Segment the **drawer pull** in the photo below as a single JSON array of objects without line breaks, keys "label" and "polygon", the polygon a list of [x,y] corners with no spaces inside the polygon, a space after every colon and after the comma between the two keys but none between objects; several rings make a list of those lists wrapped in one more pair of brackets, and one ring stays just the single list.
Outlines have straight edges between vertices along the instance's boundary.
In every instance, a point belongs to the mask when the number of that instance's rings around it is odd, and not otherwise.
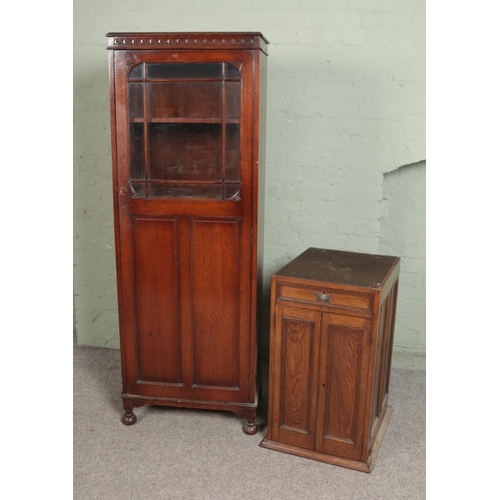
[{"label": "drawer pull", "polygon": [[330,302],[330,294],[320,293],[318,291],[317,295],[317,299],[320,301]]}]

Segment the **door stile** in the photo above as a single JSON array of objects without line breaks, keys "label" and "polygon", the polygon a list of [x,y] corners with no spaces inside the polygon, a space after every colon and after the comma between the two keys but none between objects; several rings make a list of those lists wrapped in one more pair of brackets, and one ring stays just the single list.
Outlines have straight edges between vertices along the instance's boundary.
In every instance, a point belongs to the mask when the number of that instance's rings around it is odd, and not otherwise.
[{"label": "door stile", "polygon": [[182,360],[182,368],[184,387],[189,388],[193,385],[193,332],[191,315],[192,307],[191,280],[191,269],[190,264],[191,260],[190,239],[190,234],[191,216],[182,215],[180,225],[180,256],[179,260],[180,264],[180,312],[181,324],[180,328]]}]

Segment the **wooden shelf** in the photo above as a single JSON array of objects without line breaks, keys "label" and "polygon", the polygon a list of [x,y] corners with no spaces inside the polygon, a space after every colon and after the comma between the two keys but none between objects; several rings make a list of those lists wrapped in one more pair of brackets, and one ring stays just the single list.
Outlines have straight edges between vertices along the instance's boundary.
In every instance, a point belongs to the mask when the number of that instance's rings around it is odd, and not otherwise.
[{"label": "wooden shelf", "polygon": [[[166,118],[151,118],[146,121],[149,123],[181,123],[204,124],[221,124],[223,119],[217,118],[184,118],[168,117]],[[131,123],[144,123],[144,118],[134,118],[130,119]],[[235,119],[229,119],[225,121],[228,124],[240,124],[239,120]]]},{"label": "wooden shelf", "polygon": [[231,182],[212,181],[172,180],[132,180],[129,185],[134,196],[145,199],[156,198],[190,198],[213,199],[222,201],[226,201],[234,198],[236,202],[241,199],[238,195],[241,186],[241,182],[237,181]]}]

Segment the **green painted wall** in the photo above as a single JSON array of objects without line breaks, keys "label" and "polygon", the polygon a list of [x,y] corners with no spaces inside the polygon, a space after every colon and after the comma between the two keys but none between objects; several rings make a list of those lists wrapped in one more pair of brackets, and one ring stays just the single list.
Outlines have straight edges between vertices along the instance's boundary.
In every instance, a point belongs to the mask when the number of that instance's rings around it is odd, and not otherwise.
[{"label": "green painted wall", "polygon": [[425,361],[425,334],[426,320],[425,316],[426,298],[425,262],[426,252],[425,211],[426,207],[425,162],[418,162],[401,168],[384,175],[382,211],[379,253],[401,256],[400,290],[397,307],[398,315],[397,335],[394,342],[395,360],[399,367],[402,362],[405,367],[422,367]]},{"label": "green painted wall", "polygon": [[[77,343],[119,348],[112,211],[107,53],[105,33],[109,31],[260,31],[271,41],[269,59],[264,271],[267,288],[272,274],[309,246],[401,255],[403,263],[395,343],[395,366],[424,367],[425,339],[425,92],[425,2],[421,0],[347,0],[343,1],[321,0],[212,0],[194,1],[126,0],[105,2],[74,0],[74,279]],[[414,203],[420,208],[404,221],[400,212],[411,212]],[[263,324],[263,347],[268,347],[267,325]]]}]

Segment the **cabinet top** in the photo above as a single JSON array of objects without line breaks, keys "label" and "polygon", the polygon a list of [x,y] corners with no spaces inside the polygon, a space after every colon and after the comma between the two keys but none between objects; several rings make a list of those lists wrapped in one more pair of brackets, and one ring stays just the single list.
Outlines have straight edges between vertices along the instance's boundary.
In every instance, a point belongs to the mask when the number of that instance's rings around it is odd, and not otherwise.
[{"label": "cabinet top", "polygon": [[268,40],[259,32],[175,32],[171,33],[159,32],[113,32],[105,34],[109,39],[107,49],[132,50],[143,49],[155,50],[218,49],[261,50],[267,54],[267,50]]},{"label": "cabinet top", "polygon": [[376,289],[381,288],[391,272],[399,263],[399,257],[368,254],[315,248],[309,248],[277,272],[274,276],[281,277],[286,277],[337,284]]}]

